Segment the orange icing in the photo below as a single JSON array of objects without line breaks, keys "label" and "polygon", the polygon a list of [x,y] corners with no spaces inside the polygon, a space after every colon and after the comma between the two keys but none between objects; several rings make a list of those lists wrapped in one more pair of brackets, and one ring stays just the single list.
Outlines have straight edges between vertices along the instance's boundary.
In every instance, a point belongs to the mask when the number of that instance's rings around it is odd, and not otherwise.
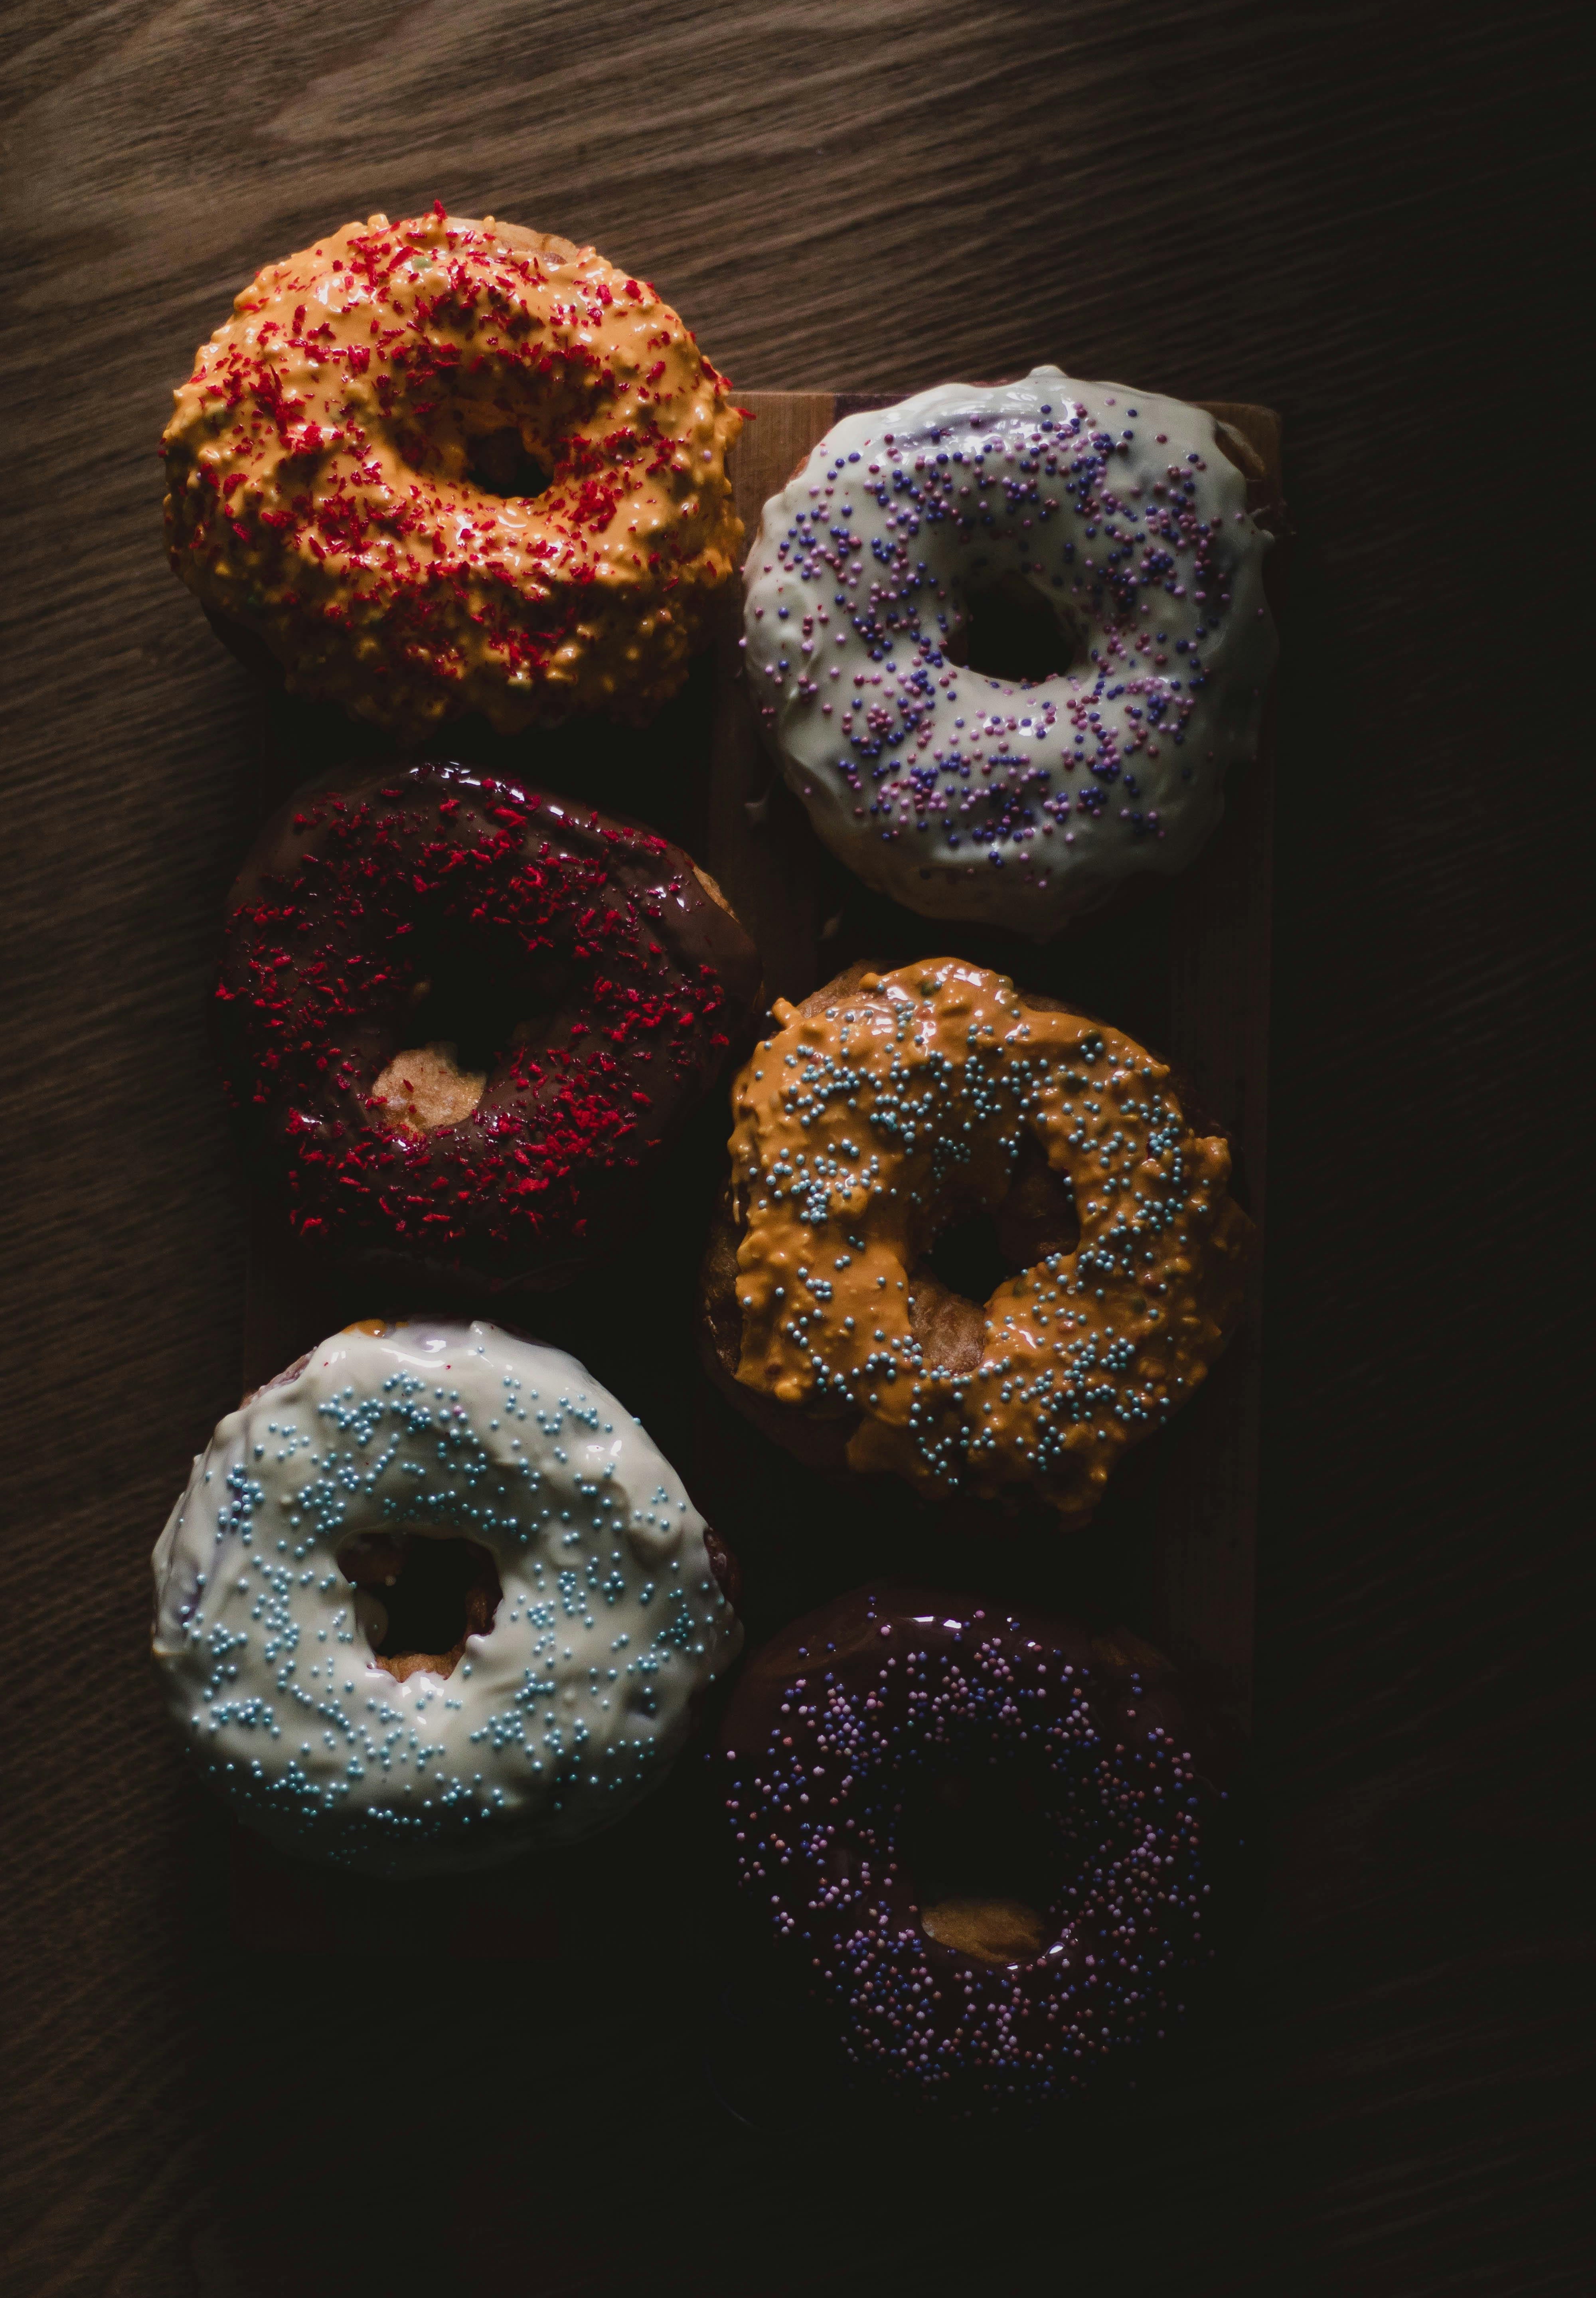
[{"label": "orange icing", "polygon": [[[175,570],[209,608],[254,631],[285,665],[289,686],[407,733],[470,708],[506,732],[583,709],[641,719],[679,686],[715,592],[734,569],[740,537],[724,463],[741,421],[721,377],[673,310],[591,249],[494,221],[447,218],[440,209],[393,227],[380,213],[262,270],[199,355],[165,434],[167,545]],[[542,492],[500,494],[478,483],[533,486],[547,474]]]},{"label": "orange icing", "polygon": [[[809,1018],[777,1004],[778,1033],[762,1044],[736,1082],[731,1151],[736,1208],[748,1225],[738,1252],[741,1383],[787,1405],[860,1415],[847,1456],[856,1469],[894,1471],[930,1495],[1031,1486],[1070,1523],[1089,1516],[1121,1451],[1162,1422],[1200,1383],[1239,1318],[1252,1225],[1227,1193],[1230,1158],[1224,1140],[1194,1135],[1167,1085],[1168,1069],[1127,1037],[1078,1015],[1030,1008],[1007,978],[953,959],[933,959],[876,977]],[[1080,1242],[1001,1283],[986,1305],[981,1360],[964,1374],[926,1362],[909,1320],[915,1268],[955,1214],[1001,1200],[1026,1128],[1074,1193]]]}]

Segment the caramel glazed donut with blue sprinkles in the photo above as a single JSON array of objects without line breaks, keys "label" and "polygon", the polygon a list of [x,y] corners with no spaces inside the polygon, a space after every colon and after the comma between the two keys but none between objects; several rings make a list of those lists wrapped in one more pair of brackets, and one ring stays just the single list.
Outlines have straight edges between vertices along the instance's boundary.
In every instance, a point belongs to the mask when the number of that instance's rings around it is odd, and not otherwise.
[{"label": "caramel glazed donut with blue sprinkles", "polygon": [[[1116,384],[1080,383],[1046,365],[1003,386],[947,384],[836,425],[765,511],[745,570],[747,676],[766,736],[823,841],[864,881],[925,916],[988,922],[1042,939],[1105,901],[1136,874],[1172,875],[1190,863],[1221,816],[1226,773],[1253,757],[1277,641],[1261,581],[1269,535],[1249,508],[1249,482],[1265,475],[1248,444],[1203,409]],[[984,631],[1005,654],[1028,629],[1043,659],[1028,675],[995,676],[968,664]]]},{"label": "caramel glazed donut with blue sprinkles", "polygon": [[617,1820],[665,1776],[705,1690],[737,1654],[742,1632],[726,1592],[732,1569],[674,1471],[634,1418],[571,1357],[487,1324],[367,1321],[329,1338],[222,1419],[154,1550],[154,1649],[173,1715],[203,1773],[244,1820],[289,1849],[366,1871],[398,1875],[493,1864],[519,1850],[577,1839]]},{"label": "caramel glazed donut with blue sprinkles", "polygon": [[[896,1474],[928,1500],[1042,1500],[1063,1527],[1090,1517],[1119,1459],[1196,1392],[1241,1318],[1254,1230],[1230,1194],[1228,1141],[1194,1128],[1165,1064],[1126,1036],[980,966],[944,957],[885,972],[857,963],[797,1007],[778,1000],[772,1029],[735,1081],[729,1179],[701,1266],[700,1327],[706,1366],[725,1394],[777,1441],[823,1471]],[[983,1302],[943,1279],[935,1258],[942,1238],[985,1215],[1009,1274]]]}]

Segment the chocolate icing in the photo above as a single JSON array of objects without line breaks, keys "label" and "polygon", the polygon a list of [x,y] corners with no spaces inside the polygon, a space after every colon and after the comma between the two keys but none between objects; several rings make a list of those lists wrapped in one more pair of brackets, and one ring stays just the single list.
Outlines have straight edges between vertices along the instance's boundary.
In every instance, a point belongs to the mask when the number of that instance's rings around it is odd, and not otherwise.
[{"label": "chocolate icing", "polygon": [[[258,1162],[286,1195],[293,1228],[350,1260],[498,1287],[559,1284],[612,1251],[637,1211],[638,1180],[704,1092],[754,1009],[761,974],[755,946],[681,851],[647,830],[449,760],[336,772],[291,799],[263,830],[230,895],[217,1013],[224,1075]],[[416,1102],[375,1091],[406,1049],[454,1062],[459,1040],[459,1102],[479,1099],[453,1122],[429,1125]]]},{"label": "chocolate icing", "polygon": [[1048,2103],[1128,2070],[1179,2021],[1192,1980],[1211,1956],[1209,1885],[1232,1835],[1213,1743],[1188,1715],[1170,1663],[1137,1639],[942,1591],[895,1586],[861,1589],[785,1629],[747,1666],[722,1732],[723,1790],[748,1905],[834,2019],[846,2059],[899,2096],[967,2112]]}]

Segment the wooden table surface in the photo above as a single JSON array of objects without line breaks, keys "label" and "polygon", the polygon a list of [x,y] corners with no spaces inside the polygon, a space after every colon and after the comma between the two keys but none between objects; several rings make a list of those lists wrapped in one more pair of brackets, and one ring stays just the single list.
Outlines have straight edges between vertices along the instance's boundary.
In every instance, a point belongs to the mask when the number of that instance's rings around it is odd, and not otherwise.
[{"label": "wooden table surface", "polygon": [[[1587,396],[1571,373],[1569,17],[1550,8],[1173,0],[818,4],[267,5],[121,0],[76,12],[28,0],[6,12],[5,682],[5,1318],[4,2142],[0,2148],[0,2269],[19,2294],[362,2292],[412,2272],[436,2290],[746,2298],[1024,2289],[1521,2294],[1587,2287],[1575,2184],[1581,2101],[1582,1556],[1590,1512],[1552,1474],[1576,1408],[1578,1128],[1568,1072],[1585,877],[1569,452]],[[156,437],[194,348],[255,267],[355,214],[414,211],[435,196],[585,238],[656,282],[743,388],[896,389],[1054,359],[1079,373],[1281,409],[1295,535],[1279,700],[1270,1198],[1256,1717],[1267,1830],[1263,1906],[1216,2015],[1166,2098],[1133,2124],[1035,2143],[858,2144],[819,2126],[773,2143],[726,2120],[703,2085],[669,1921],[640,1883],[624,1966],[585,2001],[541,2001],[537,1964],[437,1957],[417,1924],[319,1957],[245,1954],[227,1919],[227,1830],[183,1781],[145,1660],[148,1550],[194,1451],[236,1396],[244,1233],[203,1029],[220,898],[253,819],[260,705],[161,561]]]}]

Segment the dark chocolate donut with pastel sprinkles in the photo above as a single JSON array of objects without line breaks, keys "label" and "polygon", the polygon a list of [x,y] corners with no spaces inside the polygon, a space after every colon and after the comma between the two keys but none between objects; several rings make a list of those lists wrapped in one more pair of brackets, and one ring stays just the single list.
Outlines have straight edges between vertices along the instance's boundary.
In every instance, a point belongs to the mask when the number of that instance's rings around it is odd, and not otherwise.
[{"label": "dark chocolate donut with pastel sprinkles", "polygon": [[452,761],[426,761],[337,772],[294,797],[263,830],[230,895],[216,1006],[225,1080],[259,1170],[282,1195],[294,1232],[361,1269],[493,1291],[563,1283],[612,1252],[641,1211],[641,1179],[707,1090],[754,1009],[761,981],[757,952],[713,884],[682,851],[649,831]]},{"label": "dark chocolate donut with pastel sprinkles", "polygon": [[1134,2071],[1181,2021],[1191,1988],[1212,1956],[1211,1889],[1234,1839],[1212,1742],[1195,1733],[1168,1662],[1137,1639],[930,1590],[886,1585],[856,1591],[790,1626],[748,1665],[724,1723],[719,1759],[740,1881],[757,1921],[830,2015],[848,2066],[902,2100],[967,2115],[1046,2106]]}]

